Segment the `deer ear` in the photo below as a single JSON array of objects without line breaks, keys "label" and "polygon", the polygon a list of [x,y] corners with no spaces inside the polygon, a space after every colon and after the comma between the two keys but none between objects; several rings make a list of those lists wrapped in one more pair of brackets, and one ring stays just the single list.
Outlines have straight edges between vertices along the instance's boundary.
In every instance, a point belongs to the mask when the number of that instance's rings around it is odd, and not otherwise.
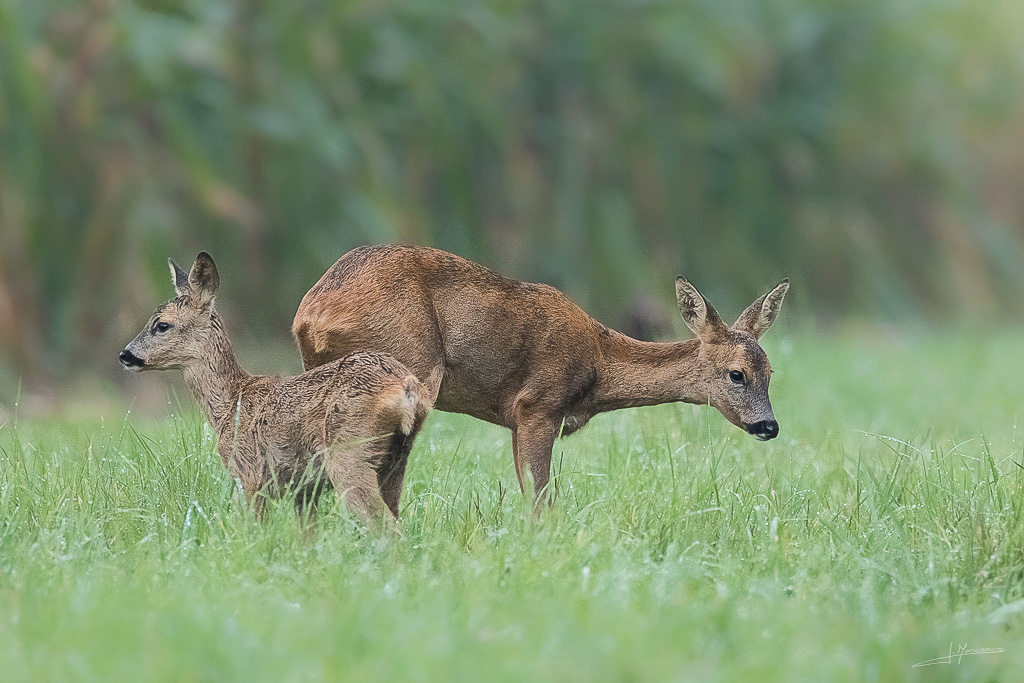
[{"label": "deer ear", "polygon": [[168,263],[171,275],[172,283],[178,296],[182,296],[189,293],[189,287],[188,276],[173,260],[169,258]]},{"label": "deer ear", "polygon": [[196,304],[200,307],[204,307],[212,302],[219,288],[219,274],[212,258],[206,251],[199,253],[187,277],[191,295]]},{"label": "deer ear", "polygon": [[696,336],[705,341],[712,342],[720,338],[728,330],[715,309],[697,289],[682,276],[676,278],[675,284],[677,300],[682,318],[687,326]]},{"label": "deer ear", "polygon": [[750,334],[756,339],[761,337],[773,324],[778,314],[789,287],[789,280],[785,279],[770,291],[756,300],[742,313],[734,324],[733,328]]}]

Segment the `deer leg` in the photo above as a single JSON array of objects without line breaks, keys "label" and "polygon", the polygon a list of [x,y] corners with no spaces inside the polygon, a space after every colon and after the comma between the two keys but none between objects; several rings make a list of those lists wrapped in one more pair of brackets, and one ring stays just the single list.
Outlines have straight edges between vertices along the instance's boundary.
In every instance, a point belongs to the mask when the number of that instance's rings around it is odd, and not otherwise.
[{"label": "deer leg", "polygon": [[266,517],[267,499],[267,493],[264,489],[265,485],[263,478],[256,475],[250,470],[244,470],[235,475],[236,482],[240,485],[245,501],[251,508],[256,519],[260,522],[264,521]]},{"label": "deer leg", "polygon": [[[378,483],[382,497],[397,519],[398,513],[399,500],[403,488],[404,476],[409,456],[415,440],[421,429],[429,407],[421,404],[417,409],[415,421],[409,434],[394,433],[389,443],[388,450],[384,461],[385,467],[378,471]],[[435,388],[427,391],[433,391],[436,399],[436,392],[439,387],[440,372],[438,372],[438,382]]]},{"label": "deer leg", "polygon": [[522,492],[527,493],[527,482],[525,476],[528,471],[532,478],[534,499],[539,500],[543,495],[550,503],[554,492],[548,490],[552,449],[559,430],[559,422],[543,417],[534,417],[518,420],[513,430],[513,450],[516,471]]},{"label": "deer leg", "polygon": [[393,515],[397,518],[399,511],[399,501],[403,486],[405,470],[413,441],[413,437],[400,434],[396,434],[391,437],[383,465],[377,472],[378,487],[382,498]]},{"label": "deer leg", "polygon": [[346,505],[353,514],[369,526],[375,525],[381,521],[393,520],[390,510],[382,498],[378,485],[377,474],[371,463],[374,455],[357,448],[343,448],[335,446],[326,459],[325,470],[338,494],[345,497]]},{"label": "deer leg", "polygon": [[[377,471],[378,486],[381,496],[395,518],[399,515],[399,502],[404,482],[404,477],[409,455],[414,441],[422,425],[425,414],[418,414],[412,430],[409,434],[393,433],[389,441],[386,452],[383,454],[382,465]],[[437,366],[427,374],[425,379],[422,383],[427,393],[427,398],[432,406],[438,396],[443,375],[443,366]],[[429,409],[421,407],[417,410],[427,411]]]}]

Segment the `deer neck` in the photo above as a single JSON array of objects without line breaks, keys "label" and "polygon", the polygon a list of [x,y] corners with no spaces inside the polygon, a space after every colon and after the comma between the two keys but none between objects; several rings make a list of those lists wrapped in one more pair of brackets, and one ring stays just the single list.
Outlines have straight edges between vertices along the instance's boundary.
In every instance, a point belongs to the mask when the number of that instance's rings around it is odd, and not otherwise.
[{"label": "deer neck", "polygon": [[606,342],[594,397],[595,408],[599,412],[679,401],[694,403],[707,402],[706,389],[700,379],[700,341],[696,339],[674,343],[663,343],[639,341],[613,331]]},{"label": "deer neck", "polygon": [[233,424],[242,387],[249,376],[239,365],[229,338],[218,315],[214,312],[212,317],[211,340],[208,353],[202,358],[184,367],[183,371],[185,383],[200,404],[205,416],[219,434],[228,425]]}]

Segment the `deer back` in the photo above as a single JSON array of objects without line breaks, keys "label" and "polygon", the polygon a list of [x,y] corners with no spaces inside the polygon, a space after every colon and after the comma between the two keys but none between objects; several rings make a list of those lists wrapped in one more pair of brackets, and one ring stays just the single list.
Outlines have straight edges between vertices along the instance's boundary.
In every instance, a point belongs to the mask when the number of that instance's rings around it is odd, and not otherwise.
[{"label": "deer back", "polygon": [[526,380],[546,384],[587,382],[599,344],[595,336],[607,331],[569,299],[551,286],[515,281],[460,257],[430,248],[384,246],[359,248],[342,257],[303,298],[292,328],[307,368],[357,349],[373,349],[393,354],[425,382],[442,367],[445,382],[437,388],[437,408],[471,414],[501,424],[507,423],[504,414]]}]

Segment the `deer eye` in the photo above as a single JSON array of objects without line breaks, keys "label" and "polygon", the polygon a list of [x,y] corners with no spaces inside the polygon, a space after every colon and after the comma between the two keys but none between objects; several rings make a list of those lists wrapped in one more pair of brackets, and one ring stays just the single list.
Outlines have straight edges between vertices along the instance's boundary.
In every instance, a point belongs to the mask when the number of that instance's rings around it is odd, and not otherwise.
[{"label": "deer eye", "polygon": [[745,377],[743,372],[739,370],[733,370],[729,372],[729,377],[731,381],[737,384],[741,385],[745,383]]},{"label": "deer eye", "polygon": [[171,329],[172,325],[166,322],[161,321],[154,324],[153,329],[154,333],[164,333]]}]

